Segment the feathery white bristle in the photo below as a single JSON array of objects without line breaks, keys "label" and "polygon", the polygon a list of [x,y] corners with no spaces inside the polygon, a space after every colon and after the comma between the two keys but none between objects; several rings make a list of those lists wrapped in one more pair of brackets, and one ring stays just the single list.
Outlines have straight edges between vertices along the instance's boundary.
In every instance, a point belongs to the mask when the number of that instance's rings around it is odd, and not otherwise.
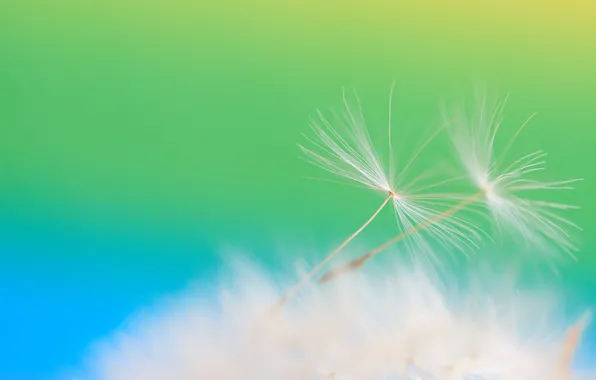
[{"label": "feathery white bristle", "polygon": [[561,305],[555,295],[544,291],[520,291],[503,276],[482,274],[483,289],[475,287],[473,280],[457,289],[444,284],[461,282],[456,273],[442,278],[426,274],[422,267],[408,267],[402,264],[399,269],[383,275],[370,273],[344,278],[325,288],[313,287],[275,316],[266,313],[278,295],[274,286],[263,273],[250,272],[235,276],[236,282],[223,287],[219,307],[200,304],[201,294],[190,294],[152,319],[140,321],[102,346],[93,356],[91,380],[184,380],[207,379],[229,380],[328,379],[430,379],[567,380],[550,377],[558,370],[567,325],[560,317]]},{"label": "feathery white bristle", "polygon": [[[445,209],[461,200],[461,196],[427,192],[432,189],[438,188],[459,179],[441,176],[441,179],[430,182],[437,176],[430,176],[428,171],[417,177],[410,175],[414,162],[443,129],[439,129],[427,139],[402,167],[396,167],[391,140],[392,106],[393,86],[390,93],[389,108],[388,136],[389,154],[389,174],[375,150],[367,129],[360,101],[354,91],[356,106],[350,106],[344,90],[343,103],[345,110],[336,120],[330,121],[319,111],[319,121],[311,123],[316,139],[309,139],[312,149],[299,145],[310,162],[333,174],[355,182],[367,188],[386,192],[392,195],[392,201],[399,232],[408,232],[409,238],[404,242],[408,252],[429,258],[433,261],[438,260],[434,253],[437,244],[444,250],[467,253],[475,251],[483,233],[476,225],[460,218],[437,218]],[[437,220],[426,228],[412,233],[413,228],[430,219]]]},{"label": "feathery white bristle", "polygon": [[312,121],[311,126],[316,138],[308,140],[318,152],[302,145],[298,145],[312,163],[334,174],[361,184],[371,189],[392,192],[393,190],[380,159],[377,155],[369,135],[359,101],[356,112],[351,109],[344,90],[343,99],[345,109],[339,117],[332,123],[324,116],[322,112],[318,111],[318,121]]},{"label": "feathery white bristle", "polygon": [[503,120],[503,111],[507,98],[492,108],[488,106],[484,95],[478,103],[478,113],[468,114],[464,106],[454,108],[444,113],[453,144],[462,163],[476,187],[485,194],[482,201],[491,212],[497,227],[501,232],[507,232],[514,237],[521,238],[523,243],[535,250],[554,256],[557,250],[561,250],[574,257],[573,252],[578,248],[572,243],[569,229],[579,229],[579,227],[557,213],[558,211],[578,208],[575,206],[529,198],[533,195],[530,191],[571,189],[571,184],[580,180],[575,179],[552,182],[544,182],[534,178],[533,174],[546,168],[546,153],[539,151],[531,152],[505,165],[505,158],[510,147],[532,117],[522,124],[508,142],[499,156],[495,155],[495,145],[496,137]]}]

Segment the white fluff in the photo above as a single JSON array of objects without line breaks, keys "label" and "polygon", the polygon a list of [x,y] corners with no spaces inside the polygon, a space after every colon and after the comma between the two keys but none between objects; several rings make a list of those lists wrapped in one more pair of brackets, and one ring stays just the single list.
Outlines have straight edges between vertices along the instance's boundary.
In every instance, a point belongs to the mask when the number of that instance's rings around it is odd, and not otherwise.
[{"label": "white fluff", "polygon": [[280,297],[275,285],[262,272],[242,266],[233,275],[234,280],[221,286],[219,302],[212,304],[205,301],[201,292],[191,293],[152,315],[141,317],[98,349],[93,358],[90,380],[156,380],[243,379],[266,380],[294,379],[433,379],[566,380],[565,371],[560,371],[567,326],[555,293],[519,290],[506,276],[486,275],[471,277],[463,286],[454,286],[458,277],[431,275],[419,268],[402,267],[382,276],[369,273],[347,276],[324,287],[310,286],[280,312],[272,315],[271,306]]},{"label": "white fluff", "polygon": [[531,151],[513,161],[505,156],[533,115],[520,126],[498,155],[495,152],[498,132],[503,122],[506,98],[495,105],[487,100],[486,95],[482,94],[476,101],[476,107],[469,111],[464,105],[443,111],[447,128],[450,133],[452,142],[463,166],[472,182],[483,195],[478,201],[488,208],[498,229],[521,241],[528,248],[540,252],[542,258],[552,261],[563,251],[573,257],[578,248],[572,241],[572,231],[581,230],[576,224],[560,215],[561,211],[578,209],[578,206],[555,202],[543,198],[545,193],[563,190],[573,190],[572,186],[579,178],[554,181],[544,181],[535,175],[546,169],[546,159],[547,153],[541,150]]},{"label": "white fluff", "polygon": [[[427,167],[421,172],[415,171],[415,163],[444,128],[437,128],[410,157],[404,160],[403,152],[394,152],[392,141],[392,110],[393,86],[389,98],[389,108],[387,129],[388,161],[384,163],[377,152],[368,131],[366,119],[364,115],[362,105],[356,91],[353,92],[353,102],[349,101],[344,90],[342,111],[333,113],[335,118],[327,118],[321,111],[317,112],[317,119],[310,121],[314,138],[307,138],[307,145],[299,145],[307,160],[331,174],[368,189],[379,191],[388,195],[381,209],[391,200],[399,233],[407,233],[409,238],[402,242],[410,254],[438,261],[435,245],[441,246],[442,251],[465,253],[475,252],[484,234],[477,225],[452,214],[448,217],[441,216],[445,210],[455,206],[463,200],[461,195],[446,192],[443,186],[457,182],[458,178],[453,178],[435,167]],[[367,223],[351,237],[360,233],[377,214],[376,212]],[[425,228],[417,228],[423,224]]]}]

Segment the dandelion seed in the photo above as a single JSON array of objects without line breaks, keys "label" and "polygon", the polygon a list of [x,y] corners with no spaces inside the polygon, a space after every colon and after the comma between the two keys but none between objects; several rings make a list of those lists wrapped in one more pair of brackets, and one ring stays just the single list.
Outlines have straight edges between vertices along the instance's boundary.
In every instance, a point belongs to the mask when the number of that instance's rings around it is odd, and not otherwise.
[{"label": "dandelion seed", "polygon": [[[439,129],[426,140],[409,160],[398,170],[394,160],[391,131],[392,127],[392,111],[393,89],[392,85],[389,98],[388,134],[389,163],[385,166],[374,147],[367,129],[360,101],[355,91],[356,107],[351,106],[344,90],[343,94],[344,112],[336,118],[336,123],[331,123],[319,110],[318,121],[313,121],[312,126],[316,139],[308,139],[312,147],[299,146],[310,162],[331,173],[356,183],[368,189],[387,193],[387,197],[371,217],[315,267],[282,297],[279,303],[280,307],[305,284],[309,281],[347,245],[367,227],[391,200],[399,230],[407,231],[429,219],[435,218],[438,213],[436,208],[454,199],[446,194],[424,194],[424,192],[457,180],[452,178],[434,182],[428,180],[435,177],[426,172],[414,178],[408,177],[414,162],[423,151],[436,137],[442,131]],[[427,228],[429,236],[425,237],[419,234],[409,233],[411,239],[407,243],[408,252],[426,253],[434,260],[433,251],[427,239],[432,236],[446,249],[455,248],[460,251],[470,251],[472,247],[476,248],[482,232],[475,225],[458,218],[438,220]],[[389,168],[387,174],[385,167]]]},{"label": "dandelion seed", "polygon": [[573,252],[578,249],[571,241],[569,228],[580,229],[577,225],[559,215],[558,211],[577,209],[577,206],[529,198],[523,195],[531,192],[573,189],[571,185],[582,179],[573,179],[551,182],[544,182],[534,178],[533,174],[546,169],[546,153],[540,150],[529,153],[509,163],[505,161],[506,155],[521,132],[535,114],[520,126],[499,155],[495,156],[494,149],[497,133],[503,121],[503,111],[508,97],[500,102],[491,110],[487,105],[486,97],[482,96],[478,103],[479,112],[469,117],[464,107],[460,107],[451,115],[446,113],[454,147],[469,176],[477,188],[486,195],[481,200],[490,211],[499,231],[520,238],[528,246],[545,254],[563,251],[575,259]]},{"label": "dandelion seed", "polygon": [[448,220],[463,209],[483,205],[490,210],[498,229],[502,231],[506,230],[515,236],[520,236],[525,244],[544,253],[553,252],[553,248],[561,249],[575,259],[573,252],[578,248],[571,243],[568,228],[581,229],[577,225],[557,214],[558,210],[576,209],[576,206],[546,201],[523,198],[517,194],[533,190],[572,190],[571,184],[581,179],[574,179],[552,182],[542,182],[531,177],[532,173],[545,169],[544,153],[540,151],[533,152],[513,161],[502,170],[504,157],[517,137],[532,117],[520,126],[499,157],[494,157],[494,146],[497,133],[502,122],[505,102],[500,102],[489,117],[486,113],[486,99],[482,98],[478,114],[470,120],[463,109],[458,109],[456,115],[446,117],[446,124],[451,136],[453,144],[460,159],[469,176],[479,191],[468,197],[464,197],[460,202],[443,212],[427,215],[400,234],[377,248],[345,264],[326,273],[318,282],[325,283],[337,276],[358,269],[369,260],[391,246],[426,229],[436,229],[438,224]]},{"label": "dandelion seed", "polygon": [[[350,106],[344,89],[343,94],[344,112],[339,119],[339,123],[345,130],[344,134],[338,132],[336,128],[327,119],[322,112],[318,111],[318,121],[313,120],[311,124],[316,140],[308,139],[313,148],[298,145],[310,162],[329,172],[338,176],[355,182],[369,189],[385,192],[387,196],[380,206],[368,220],[329,254],[283,296],[277,306],[281,307],[305,284],[373,221],[395,194],[381,162],[374,148],[367,130],[360,103],[355,92],[354,93],[357,100],[357,111],[353,110]],[[393,91],[393,87],[390,94],[390,110]],[[391,120],[389,120],[389,130],[391,126]]]}]

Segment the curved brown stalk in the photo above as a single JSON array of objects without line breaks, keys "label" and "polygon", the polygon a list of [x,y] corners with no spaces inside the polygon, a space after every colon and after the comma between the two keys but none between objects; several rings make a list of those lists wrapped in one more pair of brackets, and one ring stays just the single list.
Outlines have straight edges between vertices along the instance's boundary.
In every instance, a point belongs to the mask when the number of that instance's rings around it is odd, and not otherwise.
[{"label": "curved brown stalk", "polygon": [[348,273],[356,270],[362,266],[370,259],[396,243],[403,240],[409,236],[414,234],[434,224],[446,219],[484,196],[485,192],[481,191],[465,199],[451,208],[415,226],[410,228],[391,239],[375,249],[347,263],[329,271],[318,281],[321,284],[328,282],[337,277],[345,273]]},{"label": "curved brown stalk", "polygon": [[589,314],[584,314],[567,332],[563,344],[562,355],[561,355],[556,374],[554,378],[556,380],[571,380],[571,370],[575,354],[588,320]]},{"label": "curved brown stalk", "polygon": [[336,248],[322,261],[297,283],[291,288],[285,294],[279,301],[277,305],[278,307],[282,307],[300,288],[314,277],[318,271],[319,271],[332,259],[350,242],[367,227],[393,197],[395,195],[391,191],[387,197],[381,205],[366,222],[362,225]]}]

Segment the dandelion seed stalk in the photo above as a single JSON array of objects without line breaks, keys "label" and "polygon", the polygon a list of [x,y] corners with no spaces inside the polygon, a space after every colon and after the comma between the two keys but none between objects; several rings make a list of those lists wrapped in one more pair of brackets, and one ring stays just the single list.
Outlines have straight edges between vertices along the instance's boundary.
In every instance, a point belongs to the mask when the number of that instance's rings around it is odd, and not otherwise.
[{"label": "dandelion seed stalk", "polygon": [[567,380],[571,379],[571,373],[573,361],[582,336],[589,317],[589,313],[585,313],[567,332],[564,342],[562,353],[555,379],[558,380]]},{"label": "dandelion seed stalk", "polygon": [[477,201],[484,196],[486,192],[483,190],[465,199],[451,208],[401,233],[375,249],[337,268],[331,270],[321,277],[318,283],[322,284],[328,282],[334,278],[345,273],[351,272],[358,269],[367,261],[391,246],[418,232],[427,228],[432,225],[448,218],[473,203]]},{"label": "dandelion seed stalk", "polygon": [[376,217],[393,197],[394,195],[391,191],[384,201],[380,206],[365,223],[358,228],[355,232],[346,239],[316,266],[305,276],[291,288],[285,294],[278,303],[278,306],[282,306],[304,285],[309,281],[330,261],[348,244],[366,228]]}]

